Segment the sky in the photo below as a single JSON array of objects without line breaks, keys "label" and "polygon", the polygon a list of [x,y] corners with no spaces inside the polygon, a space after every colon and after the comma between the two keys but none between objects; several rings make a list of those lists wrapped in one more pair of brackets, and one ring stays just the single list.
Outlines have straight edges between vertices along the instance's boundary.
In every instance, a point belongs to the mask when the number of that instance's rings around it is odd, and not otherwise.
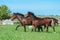
[{"label": "sky", "polygon": [[19,12],[23,14],[25,14],[29,11],[33,12],[35,15],[59,15],[60,17],[60,0],[0,0],[0,5],[4,5],[8,6],[8,8],[13,12],[11,13],[15,12]]}]

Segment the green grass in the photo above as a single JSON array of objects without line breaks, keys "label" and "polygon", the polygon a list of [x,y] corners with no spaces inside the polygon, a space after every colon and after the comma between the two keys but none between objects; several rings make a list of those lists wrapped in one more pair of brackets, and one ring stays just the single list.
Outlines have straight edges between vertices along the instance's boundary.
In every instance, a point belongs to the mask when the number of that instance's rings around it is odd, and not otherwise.
[{"label": "green grass", "polygon": [[19,27],[17,31],[15,30],[16,26],[17,25],[0,25],[0,40],[60,40],[60,26],[59,25],[55,27],[56,29],[56,33],[53,32],[52,28],[49,28],[49,32],[44,32],[46,31],[40,32],[31,32],[31,28],[30,30],[27,25],[27,32],[24,32],[23,27]]}]

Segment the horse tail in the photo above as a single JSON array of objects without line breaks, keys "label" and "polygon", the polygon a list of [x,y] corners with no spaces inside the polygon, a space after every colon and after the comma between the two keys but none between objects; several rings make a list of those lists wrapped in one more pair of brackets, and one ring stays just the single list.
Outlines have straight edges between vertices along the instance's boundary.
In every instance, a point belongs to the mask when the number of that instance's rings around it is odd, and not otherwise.
[{"label": "horse tail", "polygon": [[54,21],[55,20],[51,19],[51,26],[54,27],[55,25]]}]

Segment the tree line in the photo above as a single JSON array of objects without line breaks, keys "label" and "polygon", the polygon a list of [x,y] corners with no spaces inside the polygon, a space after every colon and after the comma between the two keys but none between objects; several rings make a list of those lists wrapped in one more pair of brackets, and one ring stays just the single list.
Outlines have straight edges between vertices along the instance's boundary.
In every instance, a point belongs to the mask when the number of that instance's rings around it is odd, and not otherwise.
[{"label": "tree line", "polygon": [[1,5],[0,8],[0,20],[5,19],[9,19],[11,16],[11,12],[9,8],[5,5]]}]

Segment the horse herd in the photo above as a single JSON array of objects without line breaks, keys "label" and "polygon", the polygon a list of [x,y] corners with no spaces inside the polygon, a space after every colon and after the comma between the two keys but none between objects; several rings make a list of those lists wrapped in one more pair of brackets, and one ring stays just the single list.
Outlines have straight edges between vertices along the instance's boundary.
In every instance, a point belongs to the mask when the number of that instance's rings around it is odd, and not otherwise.
[{"label": "horse herd", "polygon": [[43,28],[42,28],[44,25],[44,30],[45,28],[48,33],[48,28],[50,25],[55,33],[55,25],[58,24],[58,20],[57,19],[48,17],[40,18],[36,16],[35,15],[33,12],[28,12],[26,13],[28,14],[24,15],[20,13],[13,13],[12,18],[11,16],[11,20],[13,20],[17,18],[18,19],[20,23],[16,28],[16,31],[19,26],[20,28],[20,25],[24,27],[24,31],[26,32],[26,25],[32,25],[32,30],[30,31],[36,31],[36,29],[37,27],[39,32],[40,30],[43,31]]}]

